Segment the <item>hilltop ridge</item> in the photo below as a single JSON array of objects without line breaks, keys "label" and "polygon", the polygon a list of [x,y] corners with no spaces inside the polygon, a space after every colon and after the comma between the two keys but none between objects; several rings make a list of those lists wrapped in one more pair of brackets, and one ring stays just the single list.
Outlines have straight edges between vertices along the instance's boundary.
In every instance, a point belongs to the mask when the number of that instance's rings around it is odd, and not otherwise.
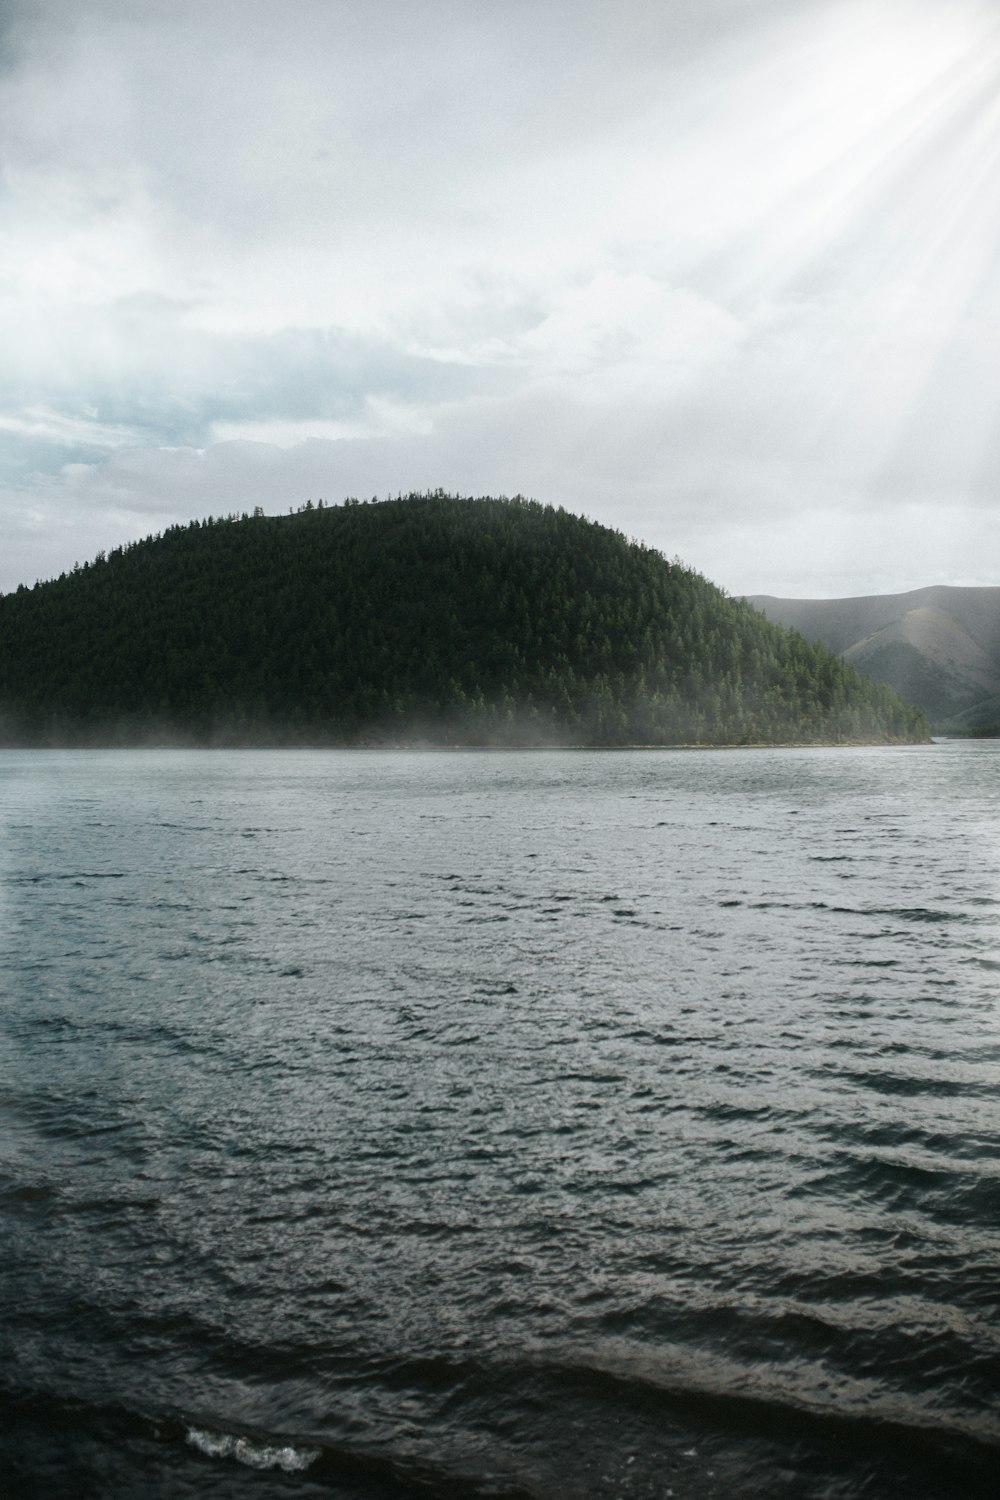
[{"label": "hilltop ridge", "polygon": [[191,523],[99,557],[56,579],[0,597],[0,744],[29,744],[654,744],[920,740],[928,725],[920,713],[816,644],[780,627],[678,563],[593,521],[525,499],[460,498],[440,491],[373,503],[305,507],[286,516],[242,515]]}]

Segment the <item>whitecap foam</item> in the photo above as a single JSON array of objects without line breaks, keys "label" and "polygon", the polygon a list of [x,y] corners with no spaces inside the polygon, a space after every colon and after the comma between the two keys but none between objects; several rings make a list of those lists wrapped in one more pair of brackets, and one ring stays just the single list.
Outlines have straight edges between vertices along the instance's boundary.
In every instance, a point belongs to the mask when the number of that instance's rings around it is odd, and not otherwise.
[{"label": "whitecap foam", "polygon": [[190,1426],[186,1434],[186,1441],[207,1456],[215,1458],[231,1457],[252,1468],[262,1470],[277,1468],[289,1473],[304,1471],[319,1455],[319,1450],[314,1448],[297,1448],[291,1445],[274,1446],[255,1442],[243,1436]]}]

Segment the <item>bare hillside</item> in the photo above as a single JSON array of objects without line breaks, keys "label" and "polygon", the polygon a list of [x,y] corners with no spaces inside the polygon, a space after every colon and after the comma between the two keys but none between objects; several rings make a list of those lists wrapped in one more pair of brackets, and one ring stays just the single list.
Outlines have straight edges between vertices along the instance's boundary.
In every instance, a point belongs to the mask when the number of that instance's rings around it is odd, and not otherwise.
[{"label": "bare hillside", "polygon": [[938,727],[971,728],[1000,721],[1000,587],[963,588],[939,585],[900,594],[826,600],[794,600],[758,595],[748,601],[774,621],[798,630],[807,639],[823,643],[872,677],[887,684],[926,710]]}]

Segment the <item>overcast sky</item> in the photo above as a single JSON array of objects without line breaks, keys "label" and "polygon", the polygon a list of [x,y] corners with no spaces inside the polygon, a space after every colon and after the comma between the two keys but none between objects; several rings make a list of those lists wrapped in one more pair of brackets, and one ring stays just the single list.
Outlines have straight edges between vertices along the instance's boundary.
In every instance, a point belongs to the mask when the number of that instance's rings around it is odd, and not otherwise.
[{"label": "overcast sky", "polygon": [[892,591],[934,583],[1000,583],[1000,7],[995,0],[284,0],[4,0],[0,30],[0,590],[53,575],[105,548],[198,516],[437,487],[468,494],[523,493],[594,517],[688,562],[730,591],[822,596]]}]

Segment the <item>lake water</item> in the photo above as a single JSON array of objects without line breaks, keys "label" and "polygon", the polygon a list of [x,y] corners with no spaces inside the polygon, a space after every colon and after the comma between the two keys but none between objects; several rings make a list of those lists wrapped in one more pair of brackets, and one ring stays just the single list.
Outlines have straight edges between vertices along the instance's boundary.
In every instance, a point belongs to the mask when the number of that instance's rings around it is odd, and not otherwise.
[{"label": "lake water", "polygon": [[993,1497],[1000,1450],[1000,747],[982,741],[896,749],[507,753],[5,752],[0,755],[0,1494],[57,1500],[132,1497],[657,1497]]}]

